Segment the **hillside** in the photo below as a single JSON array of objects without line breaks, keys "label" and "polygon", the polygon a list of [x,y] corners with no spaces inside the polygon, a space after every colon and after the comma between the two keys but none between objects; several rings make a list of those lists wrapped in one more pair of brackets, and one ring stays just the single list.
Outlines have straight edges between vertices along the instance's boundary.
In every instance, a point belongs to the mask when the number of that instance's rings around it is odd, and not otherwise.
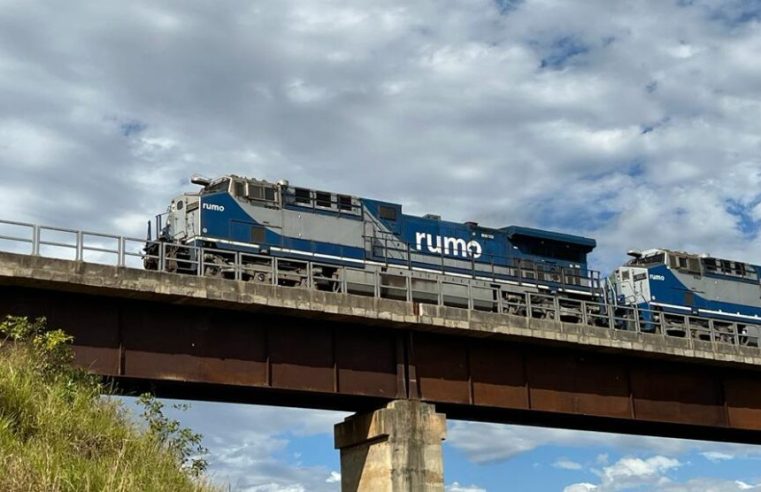
[{"label": "hillside", "polygon": [[70,357],[69,339],[62,331],[46,331],[43,320],[30,322],[23,318],[7,317],[0,325],[0,490],[5,492],[50,491],[216,491],[200,477],[206,462],[190,458],[200,450],[200,437],[163,416],[160,403],[148,397],[144,399],[146,425],[138,426],[117,401],[102,396],[106,392],[97,380],[69,366]]}]

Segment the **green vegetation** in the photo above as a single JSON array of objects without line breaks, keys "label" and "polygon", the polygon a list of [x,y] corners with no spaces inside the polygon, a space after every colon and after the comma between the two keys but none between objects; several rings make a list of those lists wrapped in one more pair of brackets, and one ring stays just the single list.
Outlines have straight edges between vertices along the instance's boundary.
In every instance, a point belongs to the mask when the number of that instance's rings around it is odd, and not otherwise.
[{"label": "green vegetation", "polygon": [[7,317],[0,325],[0,490],[5,492],[38,491],[217,491],[201,478],[207,462],[192,457],[206,452],[200,445],[200,436],[180,427],[179,423],[164,416],[161,403],[149,396],[141,397],[146,425],[142,428],[133,423],[128,413],[119,402],[101,395],[108,393],[97,379],[71,367],[70,337],[60,330],[47,330],[44,320],[29,321],[25,318]]}]

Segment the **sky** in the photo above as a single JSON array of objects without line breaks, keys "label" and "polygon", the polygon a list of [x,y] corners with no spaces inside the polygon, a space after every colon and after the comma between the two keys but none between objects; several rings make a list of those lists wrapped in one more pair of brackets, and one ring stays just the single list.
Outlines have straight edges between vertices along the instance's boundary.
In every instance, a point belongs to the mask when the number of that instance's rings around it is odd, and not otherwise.
[{"label": "sky", "polygon": [[[761,0],[509,0],[243,1],[161,0],[103,1],[0,0],[0,218],[144,238],[146,220],[165,209],[172,196],[196,188],[187,182],[193,172],[211,176],[232,173],[401,203],[409,214],[435,213],[456,221],[474,220],[487,226],[523,225],[585,235],[599,241],[592,262],[604,274],[625,260],[625,250],[666,247],[761,264],[761,60]],[[445,450],[447,491],[553,490],[568,492],[634,490],[691,491],[761,490],[761,449],[752,447],[450,421]],[[264,492],[337,490],[338,454],[332,450],[332,425],[345,414],[197,402],[181,419],[206,436],[212,475],[239,490]]]}]

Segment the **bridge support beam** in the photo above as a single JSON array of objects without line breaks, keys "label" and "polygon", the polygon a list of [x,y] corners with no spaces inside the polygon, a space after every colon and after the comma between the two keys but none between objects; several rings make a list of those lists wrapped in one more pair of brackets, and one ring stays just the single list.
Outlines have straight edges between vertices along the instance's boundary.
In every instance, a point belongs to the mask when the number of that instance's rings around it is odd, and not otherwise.
[{"label": "bridge support beam", "polygon": [[392,492],[422,491],[427,492],[444,492],[442,442],[446,435],[446,420],[444,415],[435,412],[434,405],[411,400],[397,400],[390,403],[384,408],[368,413],[352,415],[334,427],[335,447],[341,451],[341,492],[369,491]]}]

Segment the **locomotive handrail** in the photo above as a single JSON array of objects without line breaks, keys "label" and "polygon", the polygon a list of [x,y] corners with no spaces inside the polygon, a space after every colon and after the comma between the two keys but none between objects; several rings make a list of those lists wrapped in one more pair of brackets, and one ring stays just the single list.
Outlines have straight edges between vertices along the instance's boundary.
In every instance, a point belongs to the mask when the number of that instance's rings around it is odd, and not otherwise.
[{"label": "locomotive handrail", "polygon": [[[611,333],[628,332],[660,337],[683,338],[689,349],[700,348],[716,352],[719,346],[754,347],[760,351],[761,319],[747,322],[737,322],[684,314],[678,314],[633,306],[614,306],[599,300],[585,300],[564,298],[550,292],[513,292],[502,289],[501,284],[477,283],[478,279],[437,277],[435,281],[415,277],[413,271],[400,265],[399,271],[373,271],[320,261],[314,256],[310,259],[297,259],[164,242],[123,236],[4,220],[0,220],[0,251],[9,251],[4,245],[32,245],[32,256],[61,257],[46,253],[40,246],[52,246],[75,251],[75,261],[85,261],[85,251],[116,258],[115,262],[106,262],[122,268],[134,268],[129,262],[138,258],[155,270],[171,273],[191,273],[198,276],[213,275],[238,281],[250,281],[301,288],[326,290],[338,293],[394,299],[510,315],[559,321],[560,331],[569,323],[585,326],[609,329]],[[70,234],[71,242],[44,238],[46,232]],[[31,237],[23,237],[6,232],[7,227],[27,229]],[[92,238],[115,242],[116,248],[88,242]],[[141,245],[140,251],[132,250],[133,245]]]},{"label": "locomotive handrail", "polygon": [[[557,280],[551,281],[567,287],[582,286],[597,291],[601,290],[600,277],[600,272],[586,267],[586,275],[582,274],[580,269],[575,269],[554,265],[544,264],[528,259],[518,259],[511,257],[489,254],[482,255],[489,259],[488,263],[483,261],[476,262],[472,254],[466,259],[448,258],[441,247],[439,254],[427,253],[420,253],[430,257],[436,257],[440,261],[438,267],[442,273],[448,273],[445,264],[445,260],[460,262],[467,261],[470,265],[470,272],[473,278],[490,272],[493,280],[500,278],[497,274],[495,268],[504,268],[508,271],[513,270],[514,274],[504,274],[504,276],[537,281],[546,276],[556,276]],[[389,265],[389,258],[394,259],[393,253],[398,253],[401,258],[406,257],[406,262],[409,268],[412,268],[413,244],[401,240],[392,233],[374,230],[373,234],[377,233],[381,236],[362,234],[366,252],[368,249],[374,257],[382,257],[385,265]],[[375,254],[377,246],[374,242],[382,238],[382,254]],[[497,264],[495,260],[505,260],[503,265]],[[395,247],[392,243],[400,243],[403,247]],[[578,283],[570,282],[569,279],[577,279]],[[489,266],[489,270],[484,270],[481,266]],[[392,246],[388,247],[391,240]],[[388,255],[390,250],[393,255]]]}]

